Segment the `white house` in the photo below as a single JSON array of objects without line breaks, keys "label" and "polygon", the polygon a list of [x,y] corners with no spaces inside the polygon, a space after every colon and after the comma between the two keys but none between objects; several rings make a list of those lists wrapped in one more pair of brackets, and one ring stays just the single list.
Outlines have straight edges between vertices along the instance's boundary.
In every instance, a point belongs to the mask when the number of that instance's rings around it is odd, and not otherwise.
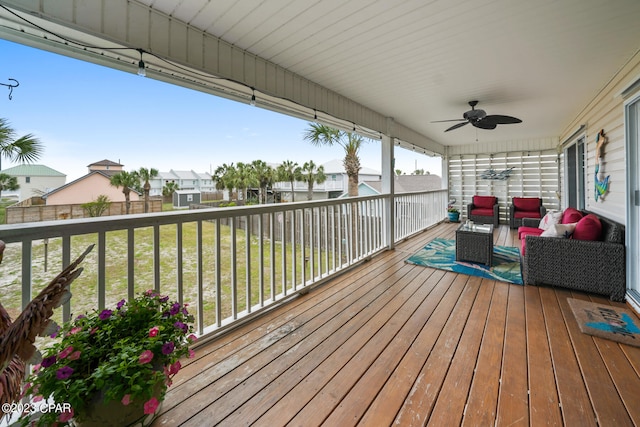
[{"label": "white house", "polygon": [[[313,200],[336,198],[348,191],[348,178],[342,160],[335,159],[321,165],[327,178],[325,182],[321,184],[314,184],[313,189]],[[366,167],[362,167],[357,180],[361,183],[365,181],[381,181],[381,174],[379,171]],[[294,184],[294,195],[296,201],[306,200],[308,187],[307,183],[296,181]],[[273,185],[274,190],[282,192],[284,200],[291,200],[291,184],[288,182],[278,182]]]},{"label": "white house", "polygon": [[174,170],[172,169],[167,172],[159,172],[158,176],[151,180],[150,181],[151,188],[150,193],[151,196],[161,196],[163,187],[169,182],[173,182],[177,183],[180,190],[197,190],[201,192],[212,192],[216,191],[214,182],[211,175],[207,172],[199,173],[192,170],[186,171]]},{"label": "white house", "polygon": [[66,175],[47,166],[36,164],[23,164],[2,170],[2,173],[16,177],[20,188],[15,191],[2,191],[2,197],[12,196],[17,196],[19,202],[31,197],[40,196],[54,189],[65,185],[66,181]]}]

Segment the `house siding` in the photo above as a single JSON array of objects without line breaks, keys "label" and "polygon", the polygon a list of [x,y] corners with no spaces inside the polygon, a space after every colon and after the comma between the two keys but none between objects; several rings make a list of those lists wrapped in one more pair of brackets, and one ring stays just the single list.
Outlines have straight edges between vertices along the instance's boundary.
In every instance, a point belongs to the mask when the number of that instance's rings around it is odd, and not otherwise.
[{"label": "house siding", "polygon": [[[115,187],[111,185],[108,178],[101,174],[95,173],[80,179],[67,187],[56,191],[48,195],[46,201],[47,205],[81,204],[96,200],[98,196],[104,194],[113,202],[121,201],[125,201],[125,198],[120,187]],[[133,191],[130,194],[130,200],[135,201],[139,200],[139,195]]]},{"label": "house siding", "polygon": [[[561,136],[560,141],[570,137],[572,133],[582,125],[587,126],[584,134],[586,138],[586,177],[585,182],[587,199],[585,205],[587,210],[592,211],[626,225],[626,204],[627,200],[626,187],[627,181],[624,120],[624,99],[622,95],[623,90],[640,77],[640,51],[594,96],[594,98],[567,127]],[[603,129],[608,138],[608,142],[604,145],[602,170],[605,176],[610,176],[609,191],[596,202],[594,195],[594,178],[596,162],[596,139],[598,132]]]}]

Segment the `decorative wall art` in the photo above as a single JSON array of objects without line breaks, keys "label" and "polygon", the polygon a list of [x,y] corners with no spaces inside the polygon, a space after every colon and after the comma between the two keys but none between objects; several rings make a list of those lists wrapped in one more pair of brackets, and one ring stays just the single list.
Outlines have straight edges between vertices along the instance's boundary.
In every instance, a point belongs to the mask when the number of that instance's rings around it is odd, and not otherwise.
[{"label": "decorative wall art", "polygon": [[514,168],[515,167],[511,167],[511,168],[503,170],[504,171],[498,172],[493,169],[489,169],[481,173],[480,177],[481,179],[500,180],[507,180],[510,176],[511,173]]},{"label": "decorative wall art", "polygon": [[610,175],[605,176],[602,170],[603,154],[603,146],[609,140],[605,134],[603,129],[601,129],[596,138],[596,161],[594,177],[594,181],[595,191],[594,190],[595,201],[597,201],[601,198],[608,192]]}]

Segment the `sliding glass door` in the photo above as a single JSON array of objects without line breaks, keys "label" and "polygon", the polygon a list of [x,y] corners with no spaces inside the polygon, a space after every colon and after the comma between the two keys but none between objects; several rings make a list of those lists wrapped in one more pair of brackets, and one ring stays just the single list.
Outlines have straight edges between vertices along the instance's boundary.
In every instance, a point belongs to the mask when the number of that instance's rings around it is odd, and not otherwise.
[{"label": "sliding glass door", "polygon": [[626,232],[627,254],[627,276],[628,296],[629,302],[640,312],[640,171],[640,150],[639,146],[640,140],[640,94],[627,103],[625,107],[625,124],[628,179],[627,222]]}]

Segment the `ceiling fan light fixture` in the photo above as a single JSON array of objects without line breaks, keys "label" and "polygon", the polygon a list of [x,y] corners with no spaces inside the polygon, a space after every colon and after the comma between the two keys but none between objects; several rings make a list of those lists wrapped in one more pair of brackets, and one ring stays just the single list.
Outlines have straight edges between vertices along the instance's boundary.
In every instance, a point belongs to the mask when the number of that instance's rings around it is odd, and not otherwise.
[{"label": "ceiling fan light fixture", "polygon": [[456,119],[437,121],[431,123],[442,122],[449,122],[454,121],[461,122],[446,129],[445,132],[447,132],[461,127],[469,123],[473,125],[474,127],[482,129],[495,129],[500,124],[510,124],[521,123],[522,120],[512,116],[496,115],[487,115],[486,111],[481,109],[475,109],[475,107],[479,102],[475,100],[468,102],[472,109],[465,112],[462,119]]}]

